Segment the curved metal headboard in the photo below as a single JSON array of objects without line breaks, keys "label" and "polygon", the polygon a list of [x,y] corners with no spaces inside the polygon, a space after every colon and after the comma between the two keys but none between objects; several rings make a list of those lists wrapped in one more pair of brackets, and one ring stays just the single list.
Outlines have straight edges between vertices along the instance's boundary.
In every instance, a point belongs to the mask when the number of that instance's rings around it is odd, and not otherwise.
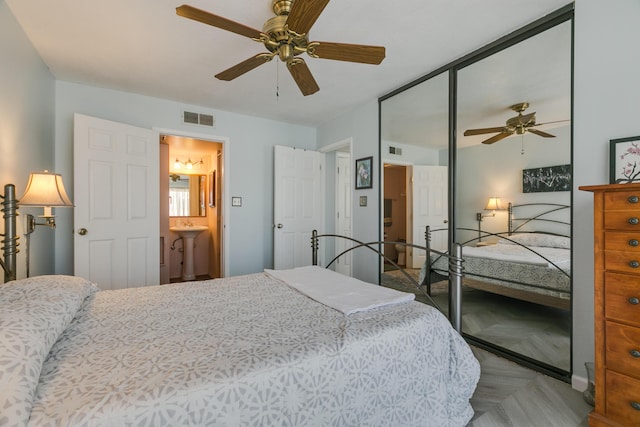
[{"label": "curved metal headboard", "polygon": [[[536,203],[514,204],[510,202],[508,206],[508,235],[511,235],[516,232],[521,231],[524,226],[531,223],[537,222],[558,224],[570,227],[572,223],[569,221],[565,221],[553,218],[550,218],[551,214],[568,209],[570,209],[570,205],[554,203]],[[514,215],[514,210],[521,208],[532,208],[533,211],[537,206],[542,208],[535,210],[535,213],[530,216],[515,218]],[[547,234],[554,234],[566,236],[569,236],[569,233],[565,234],[545,232]]]}]

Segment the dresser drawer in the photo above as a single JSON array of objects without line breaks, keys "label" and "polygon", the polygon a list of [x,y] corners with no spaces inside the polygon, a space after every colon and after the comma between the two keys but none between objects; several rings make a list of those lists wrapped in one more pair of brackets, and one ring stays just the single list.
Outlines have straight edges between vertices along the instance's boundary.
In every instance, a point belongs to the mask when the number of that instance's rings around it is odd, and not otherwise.
[{"label": "dresser drawer", "polygon": [[609,231],[605,233],[605,250],[628,251],[636,251],[640,252],[640,228],[637,232],[617,232]]},{"label": "dresser drawer", "polygon": [[607,230],[617,230],[636,231],[640,232],[640,209],[633,211],[604,211],[604,228]]},{"label": "dresser drawer", "polygon": [[636,378],[640,378],[640,328],[622,325],[615,322],[606,321],[606,349],[605,362],[607,369],[628,375]]},{"label": "dresser drawer", "polygon": [[640,274],[640,252],[624,251],[614,251],[604,250],[605,266],[605,270],[612,270],[637,274]]},{"label": "dresser drawer", "polygon": [[636,209],[640,210],[640,190],[636,191],[630,191],[608,192],[603,193],[604,201],[604,210],[632,210]]},{"label": "dresser drawer", "polygon": [[611,371],[607,370],[605,375],[606,377],[605,411],[608,419],[618,422],[625,426],[640,426],[640,380]]},{"label": "dresser drawer", "polygon": [[607,272],[605,274],[605,287],[604,291],[605,295],[604,304],[605,318],[622,322],[632,325],[640,326],[640,276]]}]

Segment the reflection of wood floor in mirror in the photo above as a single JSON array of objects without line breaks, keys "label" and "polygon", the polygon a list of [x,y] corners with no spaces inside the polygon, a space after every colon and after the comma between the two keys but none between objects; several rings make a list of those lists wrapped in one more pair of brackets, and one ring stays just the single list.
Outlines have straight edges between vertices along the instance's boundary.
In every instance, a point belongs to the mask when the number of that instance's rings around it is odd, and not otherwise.
[{"label": "reflection of wood floor in mirror", "polygon": [[[539,373],[476,347],[472,348],[481,365],[481,376],[471,402],[475,414],[469,427],[500,427],[504,426],[533,427],[588,427],[588,414],[593,408],[585,402],[581,393],[572,389],[570,384]],[[465,290],[463,296],[465,305],[462,329],[484,339],[529,356],[568,370],[570,349],[569,335],[570,321],[568,313],[558,310],[523,302],[477,290]],[[412,291],[408,281],[398,271],[390,271],[382,275],[382,285],[405,291]],[[433,284],[433,294],[439,306],[447,310],[447,294],[445,284]],[[409,270],[412,276],[417,280],[418,270]],[[417,294],[416,299],[426,303],[426,298]]]},{"label": "reflection of wood floor in mirror", "polygon": [[[478,338],[567,371],[570,369],[570,336],[571,320],[569,312],[477,290],[464,288],[462,297],[463,305],[462,328],[463,332]],[[381,284],[401,290],[412,292],[408,281],[397,270],[384,273]],[[432,295],[446,316],[448,309],[446,282],[439,284],[433,284]],[[418,270],[408,270],[417,279]],[[425,302],[426,299],[418,293],[416,299]]]}]

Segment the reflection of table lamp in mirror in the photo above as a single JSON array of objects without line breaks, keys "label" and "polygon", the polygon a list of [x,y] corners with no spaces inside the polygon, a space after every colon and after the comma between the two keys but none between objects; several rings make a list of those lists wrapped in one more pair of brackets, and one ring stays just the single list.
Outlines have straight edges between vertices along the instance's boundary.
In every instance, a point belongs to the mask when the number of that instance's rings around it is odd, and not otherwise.
[{"label": "reflection of table lamp in mirror", "polygon": [[52,213],[52,207],[72,207],[73,205],[66,192],[63,183],[62,176],[59,174],[51,173],[45,170],[44,172],[35,172],[30,174],[29,180],[24,194],[18,201],[19,206],[24,207],[44,207],[44,214],[38,217],[46,220],[42,223],[38,223],[33,215],[29,214],[26,215],[26,228],[25,232],[26,240],[26,274],[29,278],[29,242],[30,236],[35,230],[36,226],[43,225],[55,228],[55,217]]},{"label": "reflection of table lamp in mirror", "polygon": [[481,212],[476,213],[476,219],[478,222],[478,242],[482,241],[481,223],[484,217],[495,217],[495,210],[504,210],[504,206],[503,208],[499,197],[493,196],[495,197],[490,197],[486,206],[483,210],[492,212],[489,214],[484,214]]}]

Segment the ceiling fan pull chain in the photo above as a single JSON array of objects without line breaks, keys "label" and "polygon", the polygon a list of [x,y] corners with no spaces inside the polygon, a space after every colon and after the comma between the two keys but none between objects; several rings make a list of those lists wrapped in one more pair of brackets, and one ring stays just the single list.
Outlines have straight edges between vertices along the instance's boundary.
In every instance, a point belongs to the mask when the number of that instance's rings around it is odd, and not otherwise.
[{"label": "ceiling fan pull chain", "polygon": [[524,134],[522,134],[521,137],[521,155],[524,155],[525,154],[524,147]]},{"label": "ceiling fan pull chain", "polygon": [[276,63],[276,99],[278,102],[279,98],[279,61],[275,61]]}]

